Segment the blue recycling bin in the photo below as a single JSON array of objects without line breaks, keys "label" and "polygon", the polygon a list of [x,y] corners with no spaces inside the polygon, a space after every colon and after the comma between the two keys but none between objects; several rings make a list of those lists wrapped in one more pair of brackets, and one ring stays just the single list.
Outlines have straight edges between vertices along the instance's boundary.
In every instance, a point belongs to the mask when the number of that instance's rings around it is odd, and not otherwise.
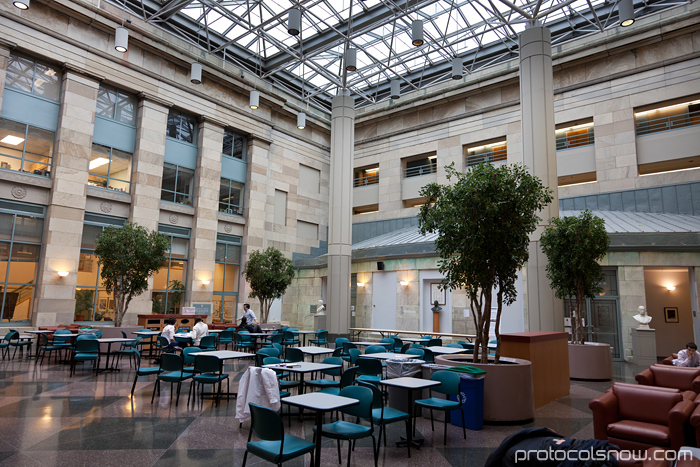
[{"label": "blue recycling bin", "polygon": [[[459,398],[461,402],[461,409],[464,415],[464,420],[466,427],[472,430],[483,430],[484,396],[484,373],[475,374],[465,373],[460,373],[460,391]],[[450,414],[452,425],[462,427],[462,419],[461,415],[457,410],[453,410]],[[450,399],[457,400],[457,396],[450,396]]]}]

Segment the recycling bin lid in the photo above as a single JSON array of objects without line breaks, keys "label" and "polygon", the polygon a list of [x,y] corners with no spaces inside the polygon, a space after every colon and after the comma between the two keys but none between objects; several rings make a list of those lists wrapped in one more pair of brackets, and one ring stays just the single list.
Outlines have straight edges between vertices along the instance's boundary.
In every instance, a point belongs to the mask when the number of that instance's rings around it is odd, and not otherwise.
[{"label": "recycling bin lid", "polygon": [[464,366],[451,367],[446,370],[463,374],[465,376],[469,377],[473,379],[480,379],[484,377],[486,373],[486,371],[480,368],[466,365]]}]

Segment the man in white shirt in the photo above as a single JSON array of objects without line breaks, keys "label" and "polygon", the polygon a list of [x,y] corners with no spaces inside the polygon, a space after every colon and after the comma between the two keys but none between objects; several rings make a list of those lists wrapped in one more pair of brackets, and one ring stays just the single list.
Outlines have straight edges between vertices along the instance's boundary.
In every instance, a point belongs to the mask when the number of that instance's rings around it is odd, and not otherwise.
[{"label": "man in white shirt", "polygon": [[700,366],[700,356],[697,352],[697,346],[694,342],[689,342],[686,346],[686,348],[678,352],[678,358],[673,360],[673,365],[677,366],[688,367],[696,367]]},{"label": "man in white shirt", "polygon": [[193,339],[193,346],[199,346],[200,344],[201,338],[208,335],[208,327],[199,316],[194,319],[195,324],[190,334]]},{"label": "man in white shirt", "polygon": [[161,332],[161,336],[167,339],[169,344],[170,348],[178,346],[174,338],[175,330],[174,324],[176,323],[175,319],[171,318],[166,321],[166,325]]},{"label": "man in white shirt", "polygon": [[258,322],[256,317],[254,313],[250,308],[250,306],[248,303],[244,303],[243,308],[243,317],[245,317],[248,324],[252,324]]}]

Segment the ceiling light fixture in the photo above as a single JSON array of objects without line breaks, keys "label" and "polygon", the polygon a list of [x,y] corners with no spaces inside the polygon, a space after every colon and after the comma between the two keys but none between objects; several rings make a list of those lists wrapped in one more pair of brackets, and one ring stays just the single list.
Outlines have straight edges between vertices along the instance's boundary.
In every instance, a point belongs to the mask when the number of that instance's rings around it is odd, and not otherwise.
[{"label": "ceiling light fixture", "polygon": [[29,9],[30,4],[30,0],[15,0],[14,2],[13,0],[13,5],[17,8],[21,10],[25,10]]},{"label": "ceiling light fixture", "polygon": [[357,70],[356,62],[357,60],[357,49],[351,48],[347,48],[345,56],[346,70],[353,72]]},{"label": "ceiling light fixture", "polygon": [[193,62],[191,65],[191,70],[190,79],[191,83],[197,85],[201,84],[202,80],[202,65],[198,62]]},{"label": "ceiling light fixture", "polygon": [[395,79],[390,81],[390,91],[391,89],[390,95],[391,99],[399,99],[400,97],[400,81],[397,79]]},{"label": "ceiling light fixture", "polygon": [[26,139],[17,136],[11,135],[7,135],[7,136],[3,138],[0,142],[11,145],[17,145],[23,142]]},{"label": "ceiling light fixture", "polygon": [[253,110],[257,110],[259,107],[259,99],[260,95],[258,91],[254,89],[255,90],[251,90],[250,95],[249,107]]},{"label": "ceiling light fixture", "polygon": [[633,0],[620,0],[618,3],[618,12],[620,20],[620,25],[623,27],[627,27],[631,25],[635,22],[635,16],[634,9]]},{"label": "ceiling light fixture", "polygon": [[115,29],[115,49],[117,52],[124,53],[128,51],[128,44],[129,34],[127,29],[122,26]]},{"label": "ceiling light fixture", "polygon": [[412,44],[417,47],[422,46],[424,43],[423,24],[422,20],[414,20],[412,23]]},{"label": "ceiling light fixture", "polygon": [[289,10],[288,17],[288,33],[291,35],[299,35],[301,28],[301,10],[297,8],[293,8]]},{"label": "ceiling light fixture", "polygon": [[305,129],[306,123],[306,116],[304,112],[299,112],[297,116],[297,128],[301,130]]},{"label": "ceiling light fixture", "polygon": [[455,57],[452,62],[452,79],[454,80],[458,80],[462,78],[462,73],[463,61],[460,57]]},{"label": "ceiling light fixture", "polygon": [[98,158],[91,160],[89,164],[89,170],[92,170],[98,167],[105,165],[109,163],[109,159],[101,157],[98,157]]}]

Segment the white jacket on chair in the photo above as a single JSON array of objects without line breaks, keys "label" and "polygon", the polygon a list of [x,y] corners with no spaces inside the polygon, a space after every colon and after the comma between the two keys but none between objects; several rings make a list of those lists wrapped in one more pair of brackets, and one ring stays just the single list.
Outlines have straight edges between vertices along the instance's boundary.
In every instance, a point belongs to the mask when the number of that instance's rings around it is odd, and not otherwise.
[{"label": "white jacket on chair", "polygon": [[240,380],[239,384],[236,407],[236,414],[235,418],[242,422],[250,419],[250,411],[248,403],[252,403],[278,411],[281,406],[280,400],[279,385],[276,374],[273,370],[259,367],[249,367]]}]

